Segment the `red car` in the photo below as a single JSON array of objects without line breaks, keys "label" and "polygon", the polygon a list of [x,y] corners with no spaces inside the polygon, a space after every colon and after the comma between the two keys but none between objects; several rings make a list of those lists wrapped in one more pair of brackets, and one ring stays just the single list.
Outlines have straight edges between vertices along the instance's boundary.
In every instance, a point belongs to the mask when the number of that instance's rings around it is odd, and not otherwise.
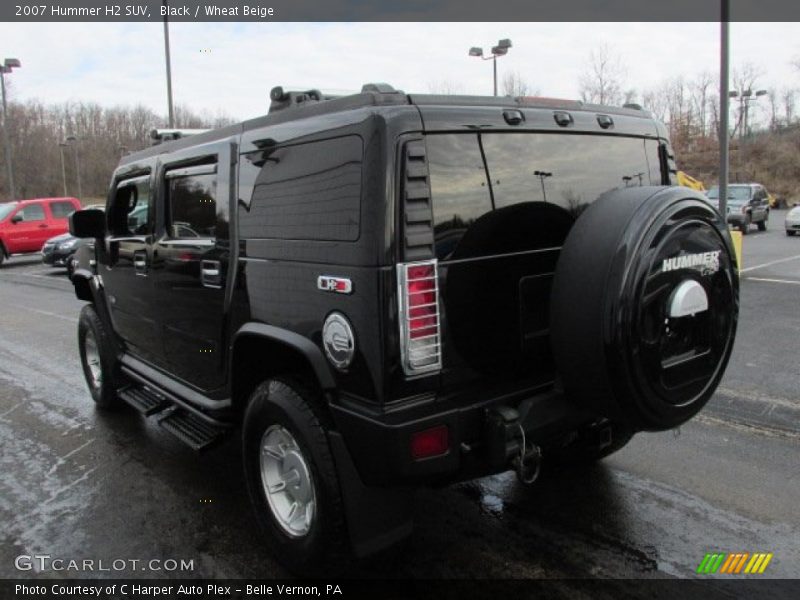
[{"label": "red car", "polygon": [[79,200],[71,197],[45,198],[0,203],[0,264],[10,255],[20,253],[38,252],[46,240],[68,230],[68,217],[72,212],[81,208]]}]

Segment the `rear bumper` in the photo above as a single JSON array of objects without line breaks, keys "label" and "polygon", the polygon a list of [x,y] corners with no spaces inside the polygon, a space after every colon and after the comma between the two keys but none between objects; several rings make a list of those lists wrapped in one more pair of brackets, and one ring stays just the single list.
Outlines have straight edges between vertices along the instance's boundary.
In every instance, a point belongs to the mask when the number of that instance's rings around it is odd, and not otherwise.
[{"label": "rear bumper", "polygon": [[729,213],[727,216],[727,222],[730,224],[741,225],[746,222],[747,215],[740,213]]},{"label": "rear bumper", "polygon": [[[366,485],[388,486],[450,483],[505,471],[511,469],[509,454],[519,447],[520,427],[525,431],[526,439],[540,445],[560,439],[591,421],[594,417],[577,409],[558,391],[551,388],[513,398],[505,397],[489,399],[460,406],[434,398],[419,398],[405,401],[403,407],[395,407],[381,414],[371,413],[362,406],[344,399],[331,404],[335,421],[360,476]],[[448,430],[448,451],[443,455],[415,460],[411,454],[411,439],[413,434],[444,425]],[[498,423],[498,407],[510,407],[519,414],[518,422]]]}]

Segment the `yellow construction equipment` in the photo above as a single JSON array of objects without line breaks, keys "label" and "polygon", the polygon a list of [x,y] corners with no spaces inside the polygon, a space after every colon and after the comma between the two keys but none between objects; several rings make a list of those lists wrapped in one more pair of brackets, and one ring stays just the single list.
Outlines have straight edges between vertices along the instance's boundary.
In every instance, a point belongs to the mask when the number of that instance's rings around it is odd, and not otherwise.
[{"label": "yellow construction equipment", "polygon": [[702,182],[694,178],[686,173],[682,171],[677,171],[677,181],[679,185],[695,190],[702,192],[705,192],[706,190]]}]

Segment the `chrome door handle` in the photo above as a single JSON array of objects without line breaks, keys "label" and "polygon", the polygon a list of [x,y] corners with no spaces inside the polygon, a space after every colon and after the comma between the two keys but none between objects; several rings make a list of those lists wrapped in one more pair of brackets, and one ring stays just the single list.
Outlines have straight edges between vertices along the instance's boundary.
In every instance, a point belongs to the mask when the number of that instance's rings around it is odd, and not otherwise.
[{"label": "chrome door handle", "polygon": [[203,286],[211,288],[222,288],[221,262],[217,260],[201,260],[201,282]]}]

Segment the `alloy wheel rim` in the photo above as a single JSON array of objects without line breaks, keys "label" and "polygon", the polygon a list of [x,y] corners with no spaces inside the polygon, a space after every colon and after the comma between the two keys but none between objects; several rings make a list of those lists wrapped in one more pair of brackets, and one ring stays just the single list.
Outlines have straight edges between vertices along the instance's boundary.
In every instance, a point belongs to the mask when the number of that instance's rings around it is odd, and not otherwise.
[{"label": "alloy wheel rim", "polygon": [[94,333],[90,329],[86,334],[84,345],[85,356],[89,372],[90,380],[91,385],[95,388],[99,388],[102,384],[102,367],[98,348]]},{"label": "alloy wheel rim", "polygon": [[259,448],[260,462],[260,471],[263,489],[274,519],[283,531],[292,538],[306,537],[312,527],[316,513],[316,492],[310,468],[297,442],[290,432],[282,426],[276,424],[269,427],[263,434]]}]

